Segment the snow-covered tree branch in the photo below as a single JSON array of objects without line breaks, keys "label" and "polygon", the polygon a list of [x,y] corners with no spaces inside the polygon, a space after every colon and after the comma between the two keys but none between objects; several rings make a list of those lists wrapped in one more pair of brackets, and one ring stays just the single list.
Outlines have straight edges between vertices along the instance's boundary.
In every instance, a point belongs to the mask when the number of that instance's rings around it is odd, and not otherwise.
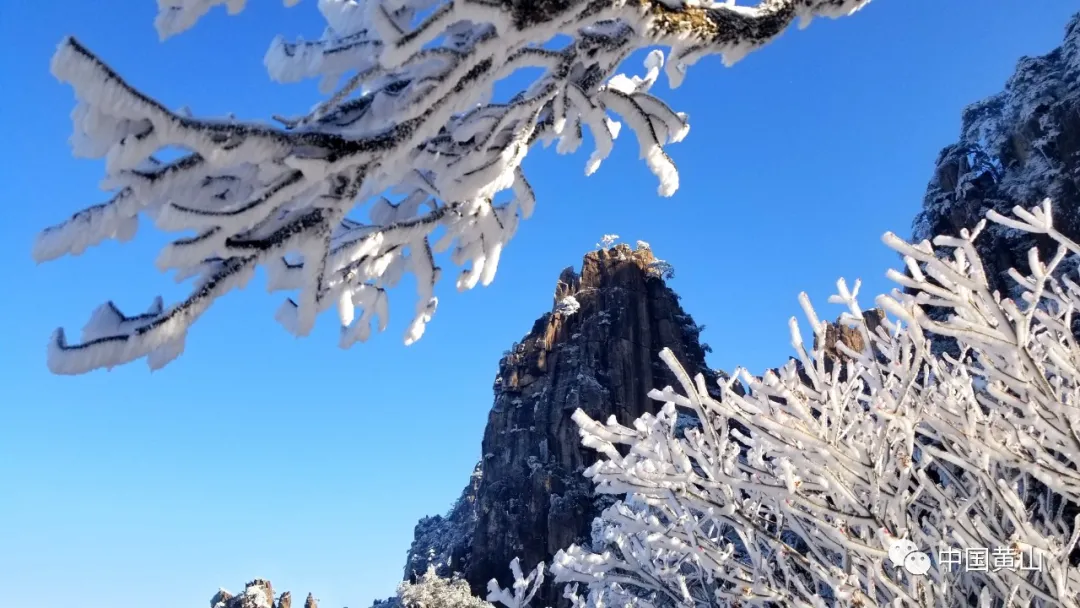
[{"label": "snow-covered tree branch", "polygon": [[[627,495],[603,514],[605,539],[611,549],[598,554],[574,545],[558,555],[551,569],[558,581],[583,584],[592,598],[630,599],[640,605],[907,606],[1080,606],[1080,570],[1074,565],[1080,515],[1080,354],[1073,320],[1080,298],[1074,262],[1080,247],[1053,229],[1049,202],[1031,210],[1016,208],[1012,219],[991,213],[989,220],[1056,240],[1058,251],[1047,261],[1032,250],[1029,276],[1011,272],[1022,296],[1012,301],[991,290],[973,243],[984,227],[912,245],[888,233],[884,242],[903,255],[907,272],[889,272],[900,288],[876,300],[879,310],[863,312],[857,301],[858,288],[839,280],[832,302],[844,306],[843,333],[821,321],[804,294],[800,299],[815,342],[808,350],[795,318],[790,324],[795,360],[758,378],[742,370],[710,395],[701,376],[692,379],[668,350],[661,355],[682,385],[652,392],[665,406],[625,427],[613,419],[600,423],[576,411],[584,443],[603,457],[586,472],[602,493]],[[954,338],[961,348],[958,358],[931,350],[932,339]],[[950,310],[946,320],[933,320],[923,309],[932,306]]]},{"label": "snow-covered tree branch", "polygon": [[[63,41],[52,62],[53,75],[72,86],[78,99],[72,143],[77,156],[105,159],[108,199],[41,233],[33,251],[39,262],[82,251],[105,240],[134,238],[140,215],[177,238],[158,255],[156,266],[194,284],[188,298],[169,306],[157,299],[146,313],[127,316],[110,302],[95,311],[76,345],[57,329],[47,359],[55,373],[75,374],[145,358],[151,368],[160,368],[182,353],[188,328],[222,295],[249,282],[258,266],[268,271],[270,289],[296,292],[278,311],[277,320],[295,335],[307,335],[320,312],[336,306],[342,327],[341,347],[363,340],[387,323],[387,291],[406,273],[415,274],[419,294],[405,343],[419,339],[437,307],[432,288],[441,273],[433,254],[450,249],[453,264],[465,267],[456,284],[462,290],[492,281],[503,248],[536,203],[520,163],[533,144],[555,142],[562,153],[579,147],[588,128],[596,147],[585,171],[592,173],[609,153],[621,127],[608,114],[615,113],[633,129],[643,159],[660,181],[659,194],[671,195],[679,185],[676,170],[663,147],[687,135],[687,118],[648,92],[663,69],[674,87],[688,66],[707,54],[720,54],[730,63],[775,38],[795,20],[847,15],[870,0],[762,0],[756,7],[666,0],[505,0],[319,0],[318,7],[329,25],[323,38],[312,42],[274,41],[265,58],[271,77],[283,83],[320,77],[327,99],[306,116],[278,118],[279,126],[237,120],[197,118],[168,108],[129,84],[74,38]],[[231,0],[162,0],[156,26],[162,38],[184,31],[217,4],[237,13],[244,3]],[[505,103],[489,102],[493,84],[525,66],[544,68],[543,75]],[[652,46],[670,47],[668,59],[659,50],[649,53],[643,78],[614,74],[628,53]],[[174,161],[157,159],[167,149],[183,151]],[[513,195],[506,203],[495,199],[506,190]],[[566,38],[561,49],[547,48]]]}]

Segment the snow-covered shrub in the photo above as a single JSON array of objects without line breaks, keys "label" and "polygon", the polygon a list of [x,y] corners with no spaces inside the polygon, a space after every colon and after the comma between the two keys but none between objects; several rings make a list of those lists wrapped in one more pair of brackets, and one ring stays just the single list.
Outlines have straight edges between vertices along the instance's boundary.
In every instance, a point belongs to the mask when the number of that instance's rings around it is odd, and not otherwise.
[{"label": "snow-covered shrub", "polygon": [[565,316],[570,316],[580,310],[580,303],[573,295],[564,297],[556,306],[554,311]]},{"label": "snow-covered shrub", "polygon": [[675,278],[675,270],[673,265],[664,260],[657,260],[650,263],[648,267],[649,273],[664,280],[669,280]]},{"label": "snow-covered shrub", "polygon": [[[626,496],[602,514],[608,549],[600,554],[573,545],[557,555],[552,570],[558,582],[581,584],[586,602],[604,599],[609,606],[628,598],[640,605],[877,606],[1080,606],[1080,569],[1071,564],[1080,523],[1080,349],[1073,331],[1073,315],[1080,302],[1075,270],[1057,273],[1067,256],[1080,255],[1080,247],[1053,229],[1048,202],[1030,211],[1017,207],[1013,219],[990,213],[991,221],[1057,241],[1058,251],[1049,261],[1030,255],[1031,276],[1011,273],[1023,296],[1016,302],[991,292],[973,243],[986,222],[958,237],[941,236],[913,245],[887,233],[884,242],[903,255],[907,273],[889,271],[899,288],[875,301],[888,315],[869,325],[857,301],[858,289],[841,280],[831,301],[847,309],[840,322],[857,329],[849,343],[835,343],[832,358],[826,349],[826,329],[804,294],[799,298],[816,344],[808,349],[795,318],[789,324],[796,359],[757,378],[743,370],[721,385],[721,397],[711,397],[702,377],[691,378],[668,349],[661,356],[681,383],[650,394],[665,404],[657,415],[645,415],[626,428],[612,419],[602,423],[575,412],[585,445],[598,451],[602,458],[586,472],[600,492]],[[954,338],[961,348],[958,358],[930,350],[933,338]],[[703,424],[682,434],[676,432],[678,410],[690,410]],[[926,315],[925,306],[946,307],[952,314],[940,322]]]},{"label": "snow-covered shrub", "polygon": [[[33,251],[38,262],[81,253],[107,239],[133,239],[142,215],[177,238],[160,252],[155,266],[192,282],[190,297],[169,306],[157,299],[145,313],[128,316],[108,302],[95,312],[75,345],[58,329],[50,342],[48,365],[56,373],[75,374],[145,358],[152,369],[162,367],[183,353],[188,328],[221,296],[248,283],[260,266],[268,273],[270,291],[293,291],[275,317],[292,334],[308,335],[318,314],[336,307],[341,325],[340,346],[348,347],[387,325],[387,292],[406,272],[415,275],[418,292],[415,310],[404,337],[406,345],[420,338],[438,305],[432,289],[441,274],[433,254],[450,249],[452,263],[465,268],[456,280],[459,291],[492,282],[503,249],[536,204],[521,162],[535,142],[556,143],[560,153],[577,149],[587,129],[596,145],[585,172],[592,173],[609,154],[620,129],[616,114],[633,130],[643,160],[660,181],[659,194],[669,196],[678,188],[678,174],[664,147],[687,136],[688,118],[649,93],[663,70],[676,87],[690,65],[706,55],[721,54],[728,64],[774,39],[794,21],[851,14],[870,0],[763,0],[756,7],[671,0],[504,0],[321,0],[315,3],[329,26],[316,41],[274,41],[264,59],[272,78],[283,83],[318,77],[328,98],[305,116],[277,118],[279,126],[226,118],[199,118],[168,108],[131,86],[75,38],[62,41],[52,61],[52,74],[73,87],[77,98],[72,143],[77,156],[105,159],[109,198],[40,233]],[[245,3],[232,0],[160,0],[156,28],[163,38],[185,31],[216,4],[238,13]],[[521,69],[538,67],[543,75],[508,100],[490,100],[494,84]],[[647,57],[643,77],[614,73],[630,52],[658,46]],[[155,153],[182,150],[175,160],[159,160]],[[495,204],[496,195],[508,190],[510,202]],[[442,240],[431,244],[430,236],[441,229]]]},{"label": "snow-covered shrub", "polygon": [[620,237],[616,234],[605,234],[596,245],[597,248],[602,249],[609,249],[615,245],[618,241]]},{"label": "snow-covered shrub", "polygon": [[429,568],[415,583],[404,582],[398,587],[397,604],[396,608],[493,608],[492,604],[473,596],[467,582],[457,578],[445,578],[438,575],[433,566]]},{"label": "snow-covered shrub", "polygon": [[488,602],[473,595],[467,582],[457,577],[441,577],[432,566],[413,584],[407,581],[399,585],[397,595],[390,599],[377,602],[372,608],[495,608],[491,602],[497,602],[506,608],[526,608],[544,581],[544,563],[540,563],[526,576],[521,569],[518,559],[514,559],[509,566],[515,579],[510,589],[502,589],[494,579],[488,583]]}]

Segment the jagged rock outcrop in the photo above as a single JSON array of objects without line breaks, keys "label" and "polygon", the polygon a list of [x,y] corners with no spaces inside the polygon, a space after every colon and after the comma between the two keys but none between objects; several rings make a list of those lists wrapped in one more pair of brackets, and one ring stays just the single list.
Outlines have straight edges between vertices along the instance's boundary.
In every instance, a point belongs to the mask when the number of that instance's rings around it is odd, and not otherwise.
[{"label": "jagged rock outcrop", "polygon": [[478,463],[473,472],[469,482],[446,516],[438,515],[425,517],[418,522],[414,530],[414,539],[408,553],[408,559],[405,569],[406,579],[422,575],[430,565],[434,566],[438,575],[448,577],[452,575],[458,565],[468,563],[472,548],[472,535],[478,521],[476,499],[482,477],[482,463]]},{"label": "jagged rock outcrop", "polygon": [[[256,579],[245,584],[245,589],[243,593],[234,596],[225,589],[221,589],[211,598],[210,603],[211,608],[291,608],[291,593],[286,591],[275,601],[272,585],[267,579]],[[303,608],[318,608],[315,598],[309,592]]]},{"label": "jagged rock outcrop", "polygon": [[[591,522],[611,499],[597,496],[581,472],[597,458],[594,451],[583,448],[570,415],[579,407],[596,419],[613,415],[624,424],[660,407],[646,396],[651,389],[677,383],[657,356],[663,347],[670,348],[690,371],[703,373],[714,386],[719,375],[705,366],[705,353],[699,341],[700,329],[681,307],[675,293],[663,282],[664,269],[645,244],[634,250],[625,245],[586,254],[580,274],[568,267],[560,276],[555,289],[553,310],[536,321],[531,331],[502,357],[494,386],[495,397],[482,444],[483,457],[462,497],[446,517],[425,518],[418,525],[404,576],[413,580],[433,563],[442,575],[459,572],[479,596],[484,597],[487,580],[494,578],[507,585],[510,561],[518,556],[526,569],[573,543],[590,543]],[[558,589],[551,585],[535,605],[561,606]]]},{"label": "jagged rock outcrop", "polygon": [[[1064,44],[1046,55],[1020,59],[1015,74],[1007,81],[1004,91],[964,109],[959,141],[941,150],[922,208],[913,223],[913,236],[917,241],[941,234],[958,235],[961,229],[973,227],[991,209],[1008,216],[1017,204],[1029,209],[1049,196],[1054,202],[1054,224],[1070,239],[1080,242],[1080,13],[1068,22]],[[990,223],[977,242],[993,288],[1010,297],[1009,267],[1028,273],[1027,250],[1037,245],[1042,255],[1052,254],[1050,240]]]},{"label": "jagged rock outcrop", "polygon": [[[867,346],[861,327],[848,324],[838,317],[837,321],[826,324],[823,336],[824,340],[822,347],[825,358],[824,367],[826,371],[831,371],[836,361],[843,361],[848,357],[840,349],[837,343],[841,342],[849,349],[856,352],[862,352]],[[862,317],[866,330],[872,334],[876,333],[885,320],[885,314],[882,309],[876,308],[865,311]],[[819,347],[816,335],[813,340],[813,347],[815,351]],[[881,355],[875,346],[874,355]],[[801,363],[797,362],[801,375]],[[811,384],[808,379],[806,383]]]}]

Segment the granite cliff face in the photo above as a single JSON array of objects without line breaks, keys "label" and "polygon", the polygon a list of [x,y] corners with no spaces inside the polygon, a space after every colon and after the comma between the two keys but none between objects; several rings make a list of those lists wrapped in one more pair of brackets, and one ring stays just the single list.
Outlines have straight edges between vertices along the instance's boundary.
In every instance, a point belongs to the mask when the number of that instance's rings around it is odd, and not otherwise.
[{"label": "granite cliff face", "polygon": [[[1017,204],[1029,209],[1049,196],[1054,202],[1054,225],[1072,240],[1080,242],[1080,13],[1069,20],[1063,45],[1042,57],[1023,57],[1002,92],[964,109],[960,140],[941,151],[920,212],[913,223],[913,236],[918,241],[938,234],[959,235],[961,228],[972,228],[991,209],[1008,216]],[[1052,254],[1051,241],[990,223],[977,242],[994,288],[1010,296],[1007,270],[1012,267],[1027,273],[1027,250],[1036,245],[1044,256]]]},{"label": "granite cliff face", "polygon": [[[531,331],[502,357],[494,385],[494,402],[483,437],[482,458],[461,497],[447,516],[427,517],[417,525],[406,568],[405,578],[416,578],[432,563],[444,575],[458,571],[483,598],[487,581],[494,577],[506,584],[511,559],[518,556],[526,569],[573,543],[590,543],[591,523],[609,499],[595,497],[582,471],[595,460],[595,453],[580,446],[577,428],[569,416],[579,407],[596,419],[613,415],[625,424],[659,407],[646,396],[650,389],[677,383],[657,357],[663,347],[671,348],[690,372],[703,372],[714,386],[717,373],[705,367],[705,352],[699,341],[700,329],[680,307],[677,296],[664,284],[662,268],[646,245],[640,244],[636,251],[625,245],[586,254],[579,274],[569,267],[561,274],[555,289],[553,310],[536,321]],[[553,585],[536,605],[556,605],[560,600]]]}]

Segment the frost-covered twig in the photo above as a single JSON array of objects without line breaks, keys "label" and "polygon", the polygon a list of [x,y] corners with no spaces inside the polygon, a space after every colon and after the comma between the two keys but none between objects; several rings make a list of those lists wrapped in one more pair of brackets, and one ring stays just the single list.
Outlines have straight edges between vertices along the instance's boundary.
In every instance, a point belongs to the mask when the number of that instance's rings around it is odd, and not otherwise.
[{"label": "frost-covered twig", "polygon": [[[258,266],[268,270],[270,289],[295,291],[276,317],[294,335],[307,335],[319,313],[336,306],[342,325],[342,347],[366,339],[377,317],[379,329],[386,325],[386,293],[406,272],[415,274],[419,298],[404,341],[418,340],[437,306],[432,287],[441,273],[432,254],[451,248],[453,263],[465,267],[456,284],[461,291],[492,281],[502,250],[536,203],[520,164],[533,143],[557,141],[560,152],[574,151],[588,128],[597,146],[586,168],[590,174],[609,153],[621,126],[608,116],[615,112],[634,130],[642,157],[661,182],[659,193],[670,196],[678,186],[677,170],[663,148],[687,135],[687,118],[648,93],[663,69],[676,86],[688,65],[705,55],[720,53],[729,63],[778,36],[793,20],[849,14],[869,0],[767,0],[754,7],[645,0],[567,0],[563,2],[456,0],[322,0],[317,4],[329,26],[320,41],[290,43],[276,39],[265,57],[270,76],[284,83],[317,76],[330,97],[307,116],[277,117],[283,128],[229,119],[201,119],[167,108],[130,85],[74,38],[62,42],[52,62],[53,73],[76,92],[74,150],[78,156],[106,159],[108,199],[41,233],[33,251],[39,262],[82,251],[105,240],[134,238],[140,214],[150,218],[160,230],[181,235],[158,256],[157,267],[196,281],[188,299],[129,318],[109,302],[96,312],[78,344],[69,344],[62,329],[55,332],[48,365],[56,373],[80,373],[145,357],[152,368],[162,367],[181,353],[188,328],[219,296],[248,281]],[[159,2],[158,33],[164,38],[186,30],[217,4],[237,13],[244,3],[219,0],[168,0]],[[494,84],[522,67],[543,67],[543,75],[506,103],[488,102]],[[656,45],[672,47],[667,61],[660,50],[649,54],[642,78],[613,74],[624,58],[634,50]],[[153,156],[164,148],[185,150],[179,159],[164,163]],[[560,35],[571,41],[558,50],[543,47]],[[508,189],[514,194],[511,202],[495,204],[495,196]],[[440,243],[429,243],[436,231],[444,233]]]},{"label": "frost-covered twig", "polygon": [[501,588],[496,579],[489,580],[488,591],[487,601],[492,602],[498,602],[507,608],[527,608],[543,584],[544,580],[544,568],[545,564],[541,561],[527,577],[522,572],[519,559],[515,557],[510,565],[514,579],[512,590]]}]

